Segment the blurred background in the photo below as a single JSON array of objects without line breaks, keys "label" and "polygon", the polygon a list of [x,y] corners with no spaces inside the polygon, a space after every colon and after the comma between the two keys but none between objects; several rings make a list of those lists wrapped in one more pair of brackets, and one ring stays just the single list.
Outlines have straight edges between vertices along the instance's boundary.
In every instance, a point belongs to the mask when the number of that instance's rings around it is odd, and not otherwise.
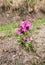
[{"label": "blurred background", "polygon": [[[36,19],[40,19],[45,18],[45,0],[0,0],[0,25],[3,25],[11,23],[16,21],[25,20],[31,17],[35,18]],[[3,20],[3,24],[2,22]]]}]

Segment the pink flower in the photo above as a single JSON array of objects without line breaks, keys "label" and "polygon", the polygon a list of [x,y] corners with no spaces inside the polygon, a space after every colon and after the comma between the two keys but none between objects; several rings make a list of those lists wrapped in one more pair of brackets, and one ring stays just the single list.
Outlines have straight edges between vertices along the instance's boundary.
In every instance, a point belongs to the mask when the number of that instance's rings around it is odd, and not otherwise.
[{"label": "pink flower", "polygon": [[27,21],[26,24],[26,28],[29,28],[31,31],[32,27],[31,22]]},{"label": "pink flower", "polygon": [[25,40],[29,41],[29,38],[28,38]]},{"label": "pink flower", "polygon": [[32,18],[33,23],[35,20],[35,18]]},{"label": "pink flower", "polygon": [[32,27],[31,22],[29,21],[23,21],[21,25],[20,24],[21,29],[19,31],[18,29],[18,34],[21,34],[23,32],[28,32],[30,28],[31,31]]},{"label": "pink flower", "polygon": [[23,24],[22,23],[21,28],[24,28],[26,26]]},{"label": "pink flower", "polygon": [[17,32],[19,36],[21,33],[21,31],[19,30]]},{"label": "pink flower", "polygon": [[27,29],[25,28],[22,29],[23,32],[27,32]]},{"label": "pink flower", "polygon": [[32,28],[32,24],[29,28],[30,28],[31,31],[33,27]]},{"label": "pink flower", "polygon": [[31,22],[27,21],[26,23],[26,27],[27,27],[31,26]]},{"label": "pink flower", "polygon": [[33,40],[32,36],[28,39],[31,41]]},{"label": "pink flower", "polygon": [[31,37],[26,39],[28,41],[32,41],[33,40],[32,35]]},{"label": "pink flower", "polygon": [[30,21],[24,21],[21,26],[24,30],[25,27],[25,29],[27,28],[30,29],[28,28],[32,29],[32,26]]},{"label": "pink flower", "polygon": [[21,25],[22,28],[26,27],[25,26],[26,21],[23,21]]}]

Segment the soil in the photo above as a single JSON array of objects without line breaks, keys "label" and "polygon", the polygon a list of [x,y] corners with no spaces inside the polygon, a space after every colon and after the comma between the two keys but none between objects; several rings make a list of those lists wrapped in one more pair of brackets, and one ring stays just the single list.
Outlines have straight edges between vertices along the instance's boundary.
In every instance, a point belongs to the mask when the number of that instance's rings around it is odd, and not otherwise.
[{"label": "soil", "polygon": [[15,12],[5,11],[6,12],[1,12],[0,15],[0,25],[2,26],[3,25],[7,25],[11,23],[19,22],[27,19],[30,18],[40,19],[45,18],[45,14],[41,13],[40,11],[36,13],[35,12],[29,13],[27,12],[20,14],[20,12],[16,11]]},{"label": "soil", "polygon": [[21,16],[20,14],[19,16],[19,12],[9,13],[11,12],[3,12],[1,13],[0,14],[0,25],[7,25],[11,23],[20,22],[22,20],[26,20],[26,18],[30,18],[28,17],[31,16],[26,14]]},{"label": "soil", "polygon": [[36,52],[30,52],[32,51],[29,52],[25,50],[22,46],[19,46],[18,42],[17,44],[17,40],[15,36],[13,36],[9,38],[10,37],[6,38],[8,37],[1,39],[0,40],[0,65],[19,65],[16,63],[20,63],[20,65],[33,65],[31,64],[35,62],[36,65],[39,65],[43,63],[44,61],[45,63],[45,24],[43,25],[42,25],[38,27],[37,28],[37,32],[33,35],[34,41],[33,40],[34,44],[35,48],[36,48]]},{"label": "soil", "polygon": [[20,16],[19,16],[14,13],[11,14],[7,12],[4,12],[0,13],[0,25],[7,25],[11,23],[15,23],[13,22],[18,21],[20,20]]}]

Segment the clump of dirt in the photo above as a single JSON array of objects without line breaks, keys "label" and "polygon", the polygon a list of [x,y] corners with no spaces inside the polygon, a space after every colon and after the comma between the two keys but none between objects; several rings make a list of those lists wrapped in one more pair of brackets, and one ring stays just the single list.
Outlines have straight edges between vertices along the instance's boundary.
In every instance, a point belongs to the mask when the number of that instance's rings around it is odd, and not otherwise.
[{"label": "clump of dirt", "polygon": [[[19,46],[18,42],[17,44],[17,39],[14,37],[16,36],[8,38],[0,39],[0,65],[18,65],[19,62],[20,64],[21,65],[31,65],[35,63],[37,65],[39,65],[43,63],[44,61],[45,63],[45,24],[43,25],[42,25],[36,29],[39,31],[37,33],[33,35],[34,41],[34,45],[36,49],[36,52],[30,52],[32,51],[29,52],[25,50],[22,46]],[[38,30],[38,28],[39,28],[39,29]]]}]

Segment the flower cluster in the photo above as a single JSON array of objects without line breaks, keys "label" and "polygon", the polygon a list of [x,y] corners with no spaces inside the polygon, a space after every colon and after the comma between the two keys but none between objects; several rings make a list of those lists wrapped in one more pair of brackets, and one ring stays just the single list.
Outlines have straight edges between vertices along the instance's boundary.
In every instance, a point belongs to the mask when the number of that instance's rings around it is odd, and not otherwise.
[{"label": "flower cluster", "polygon": [[32,27],[31,22],[29,21],[23,21],[21,25],[20,26],[21,29],[17,31],[20,36],[21,33],[25,33],[29,31],[29,28],[31,31]]},{"label": "flower cluster", "polygon": [[18,36],[18,40],[19,44],[23,44],[26,48],[31,49],[33,48],[32,41],[33,39],[31,35],[31,31],[33,27],[32,28],[32,23],[29,21],[24,21],[20,24],[19,29],[18,31],[17,29],[17,33],[19,37]]}]

